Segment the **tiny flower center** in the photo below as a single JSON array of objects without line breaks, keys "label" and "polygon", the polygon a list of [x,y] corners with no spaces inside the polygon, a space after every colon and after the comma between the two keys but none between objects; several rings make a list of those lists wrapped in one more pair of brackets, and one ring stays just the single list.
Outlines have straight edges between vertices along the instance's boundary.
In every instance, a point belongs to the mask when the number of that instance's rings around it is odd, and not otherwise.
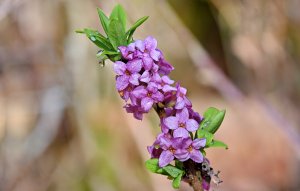
[{"label": "tiny flower center", "polygon": [[185,123],[179,123],[179,127],[184,128],[185,128]]},{"label": "tiny flower center", "polygon": [[131,72],[127,70],[125,72],[126,75],[131,75]]},{"label": "tiny flower center", "polygon": [[169,150],[170,152],[175,153],[176,149],[175,149],[172,147],[170,147]]},{"label": "tiny flower center", "polygon": [[151,97],[152,95],[151,91],[150,93],[149,91],[147,94],[148,97]]},{"label": "tiny flower center", "polygon": [[191,145],[190,145],[187,150],[190,152],[192,152],[193,148]]},{"label": "tiny flower center", "polygon": [[124,91],[119,91],[120,96],[123,97],[124,95]]}]

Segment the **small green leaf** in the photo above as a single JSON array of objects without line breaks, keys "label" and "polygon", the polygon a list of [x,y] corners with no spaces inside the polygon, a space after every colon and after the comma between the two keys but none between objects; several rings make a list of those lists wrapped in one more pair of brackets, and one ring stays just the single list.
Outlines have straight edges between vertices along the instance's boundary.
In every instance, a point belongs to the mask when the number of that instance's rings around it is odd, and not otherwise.
[{"label": "small green leaf", "polygon": [[97,8],[98,13],[101,24],[103,28],[103,29],[108,36],[109,19],[108,18],[101,9]]},{"label": "small green leaf", "polygon": [[92,29],[84,29],[83,31],[90,40],[100,48],[104,50],[112,50],[113,48],[109,41],[102,35],[97,31]]},{"label": "small green leaf", "polygon": [[197,138],[205,138],[206,140],[206,146],[210,145],[211,141],[212,142],[214,135],[206,130],[204,129],[200,129],[200,127],[197,131]]},{"label": "small green leaf", "polygon": [[182,176],[183,176],[183,173],[180,174],[173,180],[172,185],[174,189],[179,189]]},{"label": "small green leaf", "polygon": [[226,149],[228,149],[228,145],[221,141],[215,140],[214,140],[210,143],[209,147],[222,147]]},{"label": "small green leaf", "polygon": [[121,24],[122,27],[125,32],[126,28],[126,20],[127,18],[126,13],[123,8],[119,3],[118,5],[116,5],[112,11],[112,12],[109,18],[110,21],[114,20],[118,20]]},{"label": "small green leaf", "polygon": [[125,35],[125,31],[121,24],[118,20],[114,19],[112,20],[110,20],[108,32],[108,35],[110,42],[113,46],[115,50],[117,50],[119,46],[123,45],[127,45],[126,37]]},{"label": "small green leaf", "polygon": [[148,170],[154,173],[165,175],[170,175],[162,168],[160,168],[158,163],[159,163],[157,158],[152,158],[154,159],[150,159],[145,162],[145,165]]},{"label": "small green leaf", "polygon": [[206,110],[204,114],[204,120],[201,122],[200,127],[201,129],[205,129],[209,132],[214,134],[217,131],[221,124],[224,118],[226,112],[225,110],[219,111],[218,109],[211,107]]},{"label": "small green leaf", "polygon": [[150,159],[145,162],[145,165],[148,170],[154,173],[156,173],[160,168],[158,164],[158,159],[154,158],[155,159]]},{"label": "small green leaf", "polygon": [[169,165],[164,167],[163,166],[163,170],[165,170],[171,177],[176,178],[178,175],[179,177],[179,174],[183,173],[183,170],[180,169],[171,165]]},{"label": "small green leaf", "polygon": [[84,34],[85,34],[84,31],[83,31],[79,29],[74,31],[77,33]]},{"label": "small green leaf", "polygon": [[126,32],[127,40],[128,44],[130,42],[133,35],[133,34],[137,28],[138,27],[146,21],[149,17],[150,16],[146,16],[144,17],[143,17],[137,20],[131,28]]},{"label": "small green leaf", "polygon": [[184,168],[183,163],[184,162],[178,161],[180,160],[175,160],[175,166],[179,169],[183,170],[183,166]]}]

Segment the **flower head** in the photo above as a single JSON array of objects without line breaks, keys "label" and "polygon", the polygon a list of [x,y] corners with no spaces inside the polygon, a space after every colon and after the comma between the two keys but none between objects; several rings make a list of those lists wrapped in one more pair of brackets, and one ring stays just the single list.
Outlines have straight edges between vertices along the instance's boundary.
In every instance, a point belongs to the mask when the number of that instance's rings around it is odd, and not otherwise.
[{"label": "flower head", "polygon": [[199,125],[197,121],[189,118],[189,114],[187,108],[184,108],[183,110],[176,113],[176,116],[171,116],[164,119],[164,123],[169,129],[174,130],[173,135],[175,137],[185,137],[183,138],[189,137],[189,132],[193,132],[197,130]]}]

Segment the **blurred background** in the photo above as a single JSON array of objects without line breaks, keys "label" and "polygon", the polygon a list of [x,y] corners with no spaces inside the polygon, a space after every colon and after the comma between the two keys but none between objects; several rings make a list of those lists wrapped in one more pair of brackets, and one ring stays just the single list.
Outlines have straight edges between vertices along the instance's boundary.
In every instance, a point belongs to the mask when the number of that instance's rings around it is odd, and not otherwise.
[{"label": "blurred background", "polygon": [[[151,191],[172,190],[170,181],[161,176],[148,173],[143,164],[149,157],[145,147],[152,144],[159,130],[158,126],[159,122],[154,112],[146,116],[143,121],[137,121],[122,108],[123,102],[115,91],[114,76],[111,62],[102,68],[96,58],[97,48],[83,35],[75,34],[75,30],[87,27],[100,29],[96,7],[100,7],[108,15],[116,3],[121,3],[127,11],[130,25],[142,16],[149,15],[149,20],[135,33],[135,39],[141,39],[151,35],[157,38],[159,47],[176,69],[170,75],[188,89],[188,96],[192,101],[194,109],[200,113],[210,106],[227,109],[227,113],[224,122],[216,137],[229,145],[229,150],[217,149],[210,149],[207,154],[214,168],[221,171],[220,177],[224,182],[217,188],[213,186],[214,190],[233,191],[300,191],[300,21],[300,0],[168,0],[81,0],[0,0],[0,191],[130,191],[134,190]],[[187,184],[183,183],[180,190],[191,190]]]}]

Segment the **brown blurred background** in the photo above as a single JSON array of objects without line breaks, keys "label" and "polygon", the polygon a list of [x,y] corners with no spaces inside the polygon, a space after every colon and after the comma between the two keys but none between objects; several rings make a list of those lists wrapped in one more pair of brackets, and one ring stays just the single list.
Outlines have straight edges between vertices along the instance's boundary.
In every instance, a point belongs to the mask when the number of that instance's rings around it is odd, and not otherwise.
[{"label": "brown blurred background", "polygon": [[[220,175],[224,182],[214,190],[233,191],[300,191],[300,185],[300,41],[300,0],[168,0],[118,0],[0,0],[0,191],[130,191],[134,190],[151,191],[172,190],[170,181],[161,176],[148,173],[144,167],[144,161],[150,158],[145,147],[151,144],[159,130],[158,126],[159,122],[154,113],[150,113],[142,122],[135,120],[122,109],[123,102],[118,96],[114,88],[114,76],[110,62],[104,68],[99,65],[95,55],[98,49],[82,35],[75,34],[74,30],[86,27],[97,28],[101,31],[96,8],[100,7],[108,14],[116,3],[121,3],[127,11],[130,23],[147,14],[151,17],[135,34],[136,40],[151,35],[158,39],[158,46],[176,69],[170,75],[188,89],[188,95],[197,111],[201,113],[209,106],[228,109],[222,128],[215,136],[229,144],[229,150],[215,149],[208,150],[208,157],[215,169],[222,170]],[[179,190],[191,190],[184,182]]]}]

